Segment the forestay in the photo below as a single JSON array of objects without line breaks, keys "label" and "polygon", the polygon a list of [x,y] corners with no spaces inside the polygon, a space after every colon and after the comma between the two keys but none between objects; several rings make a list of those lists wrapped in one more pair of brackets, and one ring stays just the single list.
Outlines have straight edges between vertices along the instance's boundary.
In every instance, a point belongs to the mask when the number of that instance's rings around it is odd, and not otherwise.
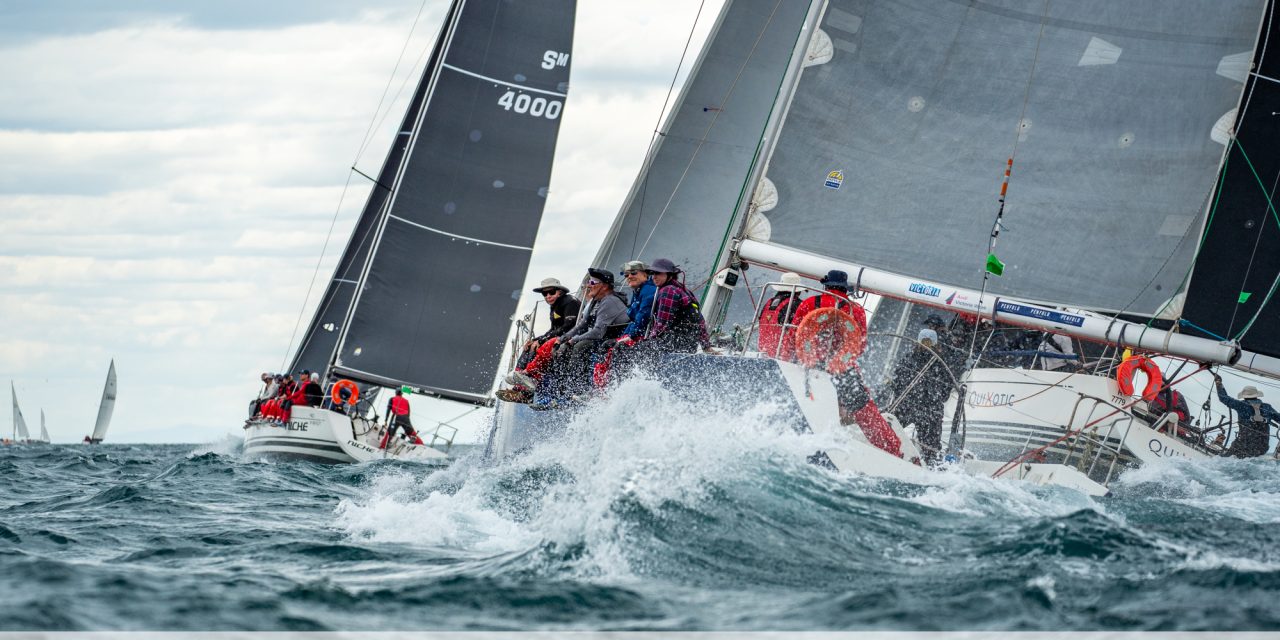
[{"label": "forestay", "polygon": [[445,30],[439,64],[427,74],[424,103],[412,125],[406,155],[396,174],[375,235],[372,253],[359,280],[359,292],[341,332],[334,372],[379,384],[408,384],[449,398],[483,402],[491,388],[545,203],[555,145],[568,86],[575,4],[572,0],[515,3],[492,0],[459,1]]},{"label": "forestay", "polygon": [[831,60],[804,70],[767,171],[779,201],[769,216],[773,242],[941,284],[979,288],[1004,164],[1017,145],[1004,228],[997,253],[1007,266],[1003,277],[991,279],[991,293],[1093,309],[1152,314],[1179,289],[1186,275],[1224,148],[1212,138],[1215,124],[1236,107],[1262,9],[1262,0],[974,2],[831,0],[817,36],[831,41]]}]

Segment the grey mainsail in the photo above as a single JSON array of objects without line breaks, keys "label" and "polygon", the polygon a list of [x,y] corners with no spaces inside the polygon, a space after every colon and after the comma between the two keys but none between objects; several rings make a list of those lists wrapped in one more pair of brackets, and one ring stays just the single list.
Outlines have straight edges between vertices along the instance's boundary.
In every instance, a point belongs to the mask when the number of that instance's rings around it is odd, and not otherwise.
[{"label": "grey mainsail", "polygon": [[45,415],[42,408],[40,411],[40,441],[46,443],[52,442],[46,427]]},{"label": "grey mainsail", "polygon": [[1243,87],[1239,69],[1254,46],[1263,1],[1189,2],[968,2],[831,0],[820,28],[833,45],[830,61],[804,69],[766,172],[779,201],[768,215],[773,242],[945,285],[979,287],[1002,171],[1017,142],[1012,184],[997,253],[1008,268],[989,284],[991,293],[1094,309],[1153,314],[1183,285],[1224,148],[1213,136],[1215,124],[1236,106]]},{"label": "grey mainsail", "polygon": [[725,240],[733,214],[742,199],[752,194],[747,184],[765,127],[776,102],[793,51],[809,8],[809,3],[783,0],[727,0],[714,28],[647,156],[646,160],[593,264],[613,269],[629,260],[668,257],[684,268],[689,286],[697,291],[710,279],[716,248]]},{"label": "grey mainsail", "polygon": [[112,416],[117,395],[117,381],[116,372],[113,359],[110,364],[93,432],[91,438],[94,443],[104,441]]},{"label": "grey mainsail", "polygon": [[20,409],[16,395],[16,390],[11,380],[11,392],[13,411],[14,440],[19,441],[28,440],[30,437],[28,429]]},{"label": "grey mainsail", "polygon": [[568,87],[575,4],[572,0],[520,3],[493,0],[458,0],[444,31],[438,63],[424,75],[425,92],[419,112],[413,120],[409,141],[378,223],[371,252],[359,279],[357,296],[342,327],[333,369],[336,374],[383,385],[407,384],[447,398],[483,402],[490,392],[543,211],[561,116]]},{"label": "grey mainsail", "polygon": [[438,65],[444,38],[444,28],[451,24],[457,9],[455,4],[447,14],[444,24],[425,67],[423,80],[418,83],[395,140],[389,150],[356,225],[290,365],[288,371],[295,372],[305,370],[320,372],[326,367],[332,357],[341,332],[341,326],[355,297],[360,272],[367,260],[388,195],[408,149],[413,126],[419,116],[429,83],[430,74]]},{"label": "grey mainsail", "polygon": [[1244,349],[1280,359],[1280,303],[1272,299],[1280,282],[1280,218],[1273,202],[1280,180],[1280,155],[1275,154],[1276,141],[1280,139],[1280,79],[1280,19],[1273,4],[1263,19],[1257,47],[1252,56],[1252,73],[1243,58],[1234,68],[1236,80],[1247,80],[1228,155],[1220,176],[1219,194],[1212,203],[1183,310],[1183,331],[1212,338],[1238,340]]}]

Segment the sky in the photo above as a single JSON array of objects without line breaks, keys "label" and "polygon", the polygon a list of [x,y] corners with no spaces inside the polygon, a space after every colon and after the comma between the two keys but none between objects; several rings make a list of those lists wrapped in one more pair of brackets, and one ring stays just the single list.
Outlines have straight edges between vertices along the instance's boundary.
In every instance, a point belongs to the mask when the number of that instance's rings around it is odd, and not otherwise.
[{"label": "sky", "polygon": [[[0,182],[0,381],[13,381],[27,423],[34,427],[43,408],[54,442],[77,442],[92,428],[109,362],[116,359],[120,394],[108,439],[113,442],[205,442],[238,433],[260,372],[282,368],[298,321],[306,324],[368,192],[349,167],[376,174],[448,3],[438,0],[118,1],[44,0],[0,3]],[[699,4],[680,0],[652,0],[644,3],[580,2],[571,80],[547,205],[526,286],[549,275],[572,281],[588,265],[637,173]],[[444,420],[465,412],[466,405],[416,399],[415,416]],[[695,31],[694,52],[720,7],[708,1]],[[463,441],[477,438],[484,424],[479,411],[463,421]],[[307,301],[308,288],[316,272],[321,280]],[[0,432],[11,433],[7,410]]]}]

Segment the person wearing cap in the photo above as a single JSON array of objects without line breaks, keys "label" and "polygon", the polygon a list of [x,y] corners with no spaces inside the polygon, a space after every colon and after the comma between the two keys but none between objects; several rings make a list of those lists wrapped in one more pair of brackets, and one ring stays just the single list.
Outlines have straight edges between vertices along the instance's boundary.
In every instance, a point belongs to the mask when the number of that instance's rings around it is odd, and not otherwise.
[{"label": "person wearing cap", "polygon": [[834,307],[851,315],[858,324],[865,330],[867,326],[866,315],[865,311],[861,305],[849,299],[848,295],[849,287],[847,274],[843,271],[837,270],[830,270],[819,282],[824,285],[825,291],[821,294],[809,297],[800,304],[795,314],[794,324],[800,325],[805,317],[816,309]]},{"label": "person wearing cap", "polygon": [[303,380],[303,399],[305,406],[318,407],[321,405],[324,398],[323,388],[319,383],[319,373],[313,372]]},{"label": "person wearing cap", "polygon": [[643,338],[651,320],[657,288],[647,270],[648,266],[640,261],[630,261],[623,265],[621,273],[632,292],[631,300],[628,306],[628,316],[630,321],[623,333],[625,337],[629,337],[632,342]]},{"label": "person wearing cap", "polygon": [[768,356],[787,361],[795,361],[795,334],[796,325],[793,320],[800,305],[804,299],[804,293],[798,288],[802,283],[800,276],[793,272],[783,273],[780,279],[780,285],[773,285],[777,291],[763,306],[758,319],[759,332],[758,339],[758,347],[760,352]]},{"label": "person wearing cap", "polygon": [[1280,421],[1280,414],[1268,404],[1261,401],[1263,395],[1255,386],[1246,386],[1239,394],[1237,399],[1233,399],[1225,392],[1220,375],[1213,373],[1218,397],[1223,404],[1236,412],[1239,428],[1236,437],[1223,455],[1244,458],[1265,455],[1269,447],[1270,433],[1270,421]]},{"label": "person wearing cap", "polygon": [[657,288],[654,304],[653,318],[644,338],[648,348],[671,352],[692,353],[700,346],[708,348],[710,343],[705,321],[699,310],[697,299],[677,278],[681,271],[670,259],[661,258],[654,261],[647,270]]},{"label": "person wearing cap", "polygon": [[893,399],[889,406],[902,425],[913,424],[916,428],[916,441],[927,463],[939,459],[944,408],[953,386],[946,364],[937,351],[939,347],[939,338],[935,330],[925,327],[918,333],[916,347],[902,357],[896,364],[891,375],[887,388]]}]

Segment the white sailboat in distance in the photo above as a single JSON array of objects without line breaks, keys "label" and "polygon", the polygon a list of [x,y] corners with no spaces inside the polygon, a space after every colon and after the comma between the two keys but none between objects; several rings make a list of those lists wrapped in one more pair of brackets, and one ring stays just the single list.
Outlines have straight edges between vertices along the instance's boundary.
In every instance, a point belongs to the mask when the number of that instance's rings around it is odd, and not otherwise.
[{"label": "white sailboat in distance", "polygon": [[47,444],[51,442],[49,434],[46,427],[46,421],[43,409],[40,409],[40,442]]},{"label": "white sailboat in distance", "polygon": [[16,397],[16,390],[11,380],[11,392],[13,412],[13,438],[5,440],[5,444],[23,444],[30,441],[30,436]]},{"label": "white sailboat in distance", "polygon": [[88,444],[98,444],[104,440],[113,412],[117,394],[117,378],[113,359],[108,372],[93,433],[85,438],[84,442]]}]

